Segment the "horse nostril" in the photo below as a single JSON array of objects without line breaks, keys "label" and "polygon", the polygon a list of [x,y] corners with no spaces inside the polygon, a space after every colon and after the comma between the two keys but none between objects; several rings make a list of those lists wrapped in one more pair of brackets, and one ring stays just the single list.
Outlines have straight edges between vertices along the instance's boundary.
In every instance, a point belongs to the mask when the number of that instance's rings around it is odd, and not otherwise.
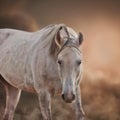
[{"label": "horse nostril", "polygon": [[73,101],[75,98],[75,94],[73,94]]},{"label": "horse nostril", "polygon": [[62,95],[61,95],[63,100],[65,100],[65,97],[63,93]]}]

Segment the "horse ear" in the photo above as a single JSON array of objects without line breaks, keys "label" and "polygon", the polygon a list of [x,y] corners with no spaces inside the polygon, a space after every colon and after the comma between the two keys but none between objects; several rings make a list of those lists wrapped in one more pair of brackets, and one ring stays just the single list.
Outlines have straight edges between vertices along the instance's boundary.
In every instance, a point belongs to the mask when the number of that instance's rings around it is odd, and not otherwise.
[{"label": "horse ear", "polygon": [[68,33],[65,27],[61,27],[56,34],[55,38],[55,42],[60,49],[61,47],[61,46],[68,40],[64,38],[67,37],[68,37]]},{"label": "horse ear", "polygon": [[83,41],[83,34],[80,32],[78,35],[78,44],[81,45]]}]

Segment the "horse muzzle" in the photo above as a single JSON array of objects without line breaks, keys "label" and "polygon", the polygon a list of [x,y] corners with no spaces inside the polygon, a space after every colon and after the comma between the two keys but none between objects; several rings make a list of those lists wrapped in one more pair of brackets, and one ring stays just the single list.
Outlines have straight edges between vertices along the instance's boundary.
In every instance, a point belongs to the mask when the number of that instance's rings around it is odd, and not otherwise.
[{"label": "horse muzzle", "polygon": [[72,103],[73,100],[75,100],[75,94],[71,93],[66,94],[68,93],[63,93],[61,96],[63,100],[67,103]]}]

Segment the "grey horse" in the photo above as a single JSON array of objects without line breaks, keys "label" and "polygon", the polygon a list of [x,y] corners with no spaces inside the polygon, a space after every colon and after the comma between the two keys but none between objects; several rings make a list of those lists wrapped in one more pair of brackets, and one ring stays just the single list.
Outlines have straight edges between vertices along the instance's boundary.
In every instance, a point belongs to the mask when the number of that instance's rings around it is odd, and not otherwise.
[{"label": "grey horse", "polygon": [[76,107],[76,120],[83,120],[84,116],[84,112],[81,105],[81,98],[79,85],[81,77],[82,69],[82,56],[81,52],[79,48],[82,43],[83,39],[82,33],[77,34],[73,29],[63,24],[54,25],[50,25],[36,32],[27,32],[18,30],[8,29],[0,29],[0,82],[4,85],[6,93],[6,106],[5,111],[3,116],[3,120],[13,120],[15,110],[19,100],[22,90],[30,92],[37,93],[39,101],[39,104],[43,120],[52,120],[51,111],[51,99],[54,94],[61,91],[61,96],[64,101],[68,103],[74,103]]}]

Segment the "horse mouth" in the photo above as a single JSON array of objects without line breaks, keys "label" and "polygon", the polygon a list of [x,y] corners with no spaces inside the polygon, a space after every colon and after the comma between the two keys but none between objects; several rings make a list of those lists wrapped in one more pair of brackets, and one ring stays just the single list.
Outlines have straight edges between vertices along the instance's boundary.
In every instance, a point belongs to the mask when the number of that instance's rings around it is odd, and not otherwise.
[{"label": "horse mouth", "polygon": [[63,100],[67,103],[71,103],[75,100]]}]

